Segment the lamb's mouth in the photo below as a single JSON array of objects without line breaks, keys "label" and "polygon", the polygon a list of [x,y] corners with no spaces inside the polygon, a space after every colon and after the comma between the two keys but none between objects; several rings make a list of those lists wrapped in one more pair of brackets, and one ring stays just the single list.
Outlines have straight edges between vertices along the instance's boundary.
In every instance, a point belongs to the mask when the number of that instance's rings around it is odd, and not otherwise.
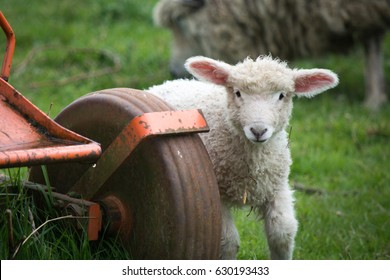
[{"label": "lamb's mouth", "polygon": [[262,144],[268,141],[268,139],[258,139],[254,140],[249,140],[255,144]]}]

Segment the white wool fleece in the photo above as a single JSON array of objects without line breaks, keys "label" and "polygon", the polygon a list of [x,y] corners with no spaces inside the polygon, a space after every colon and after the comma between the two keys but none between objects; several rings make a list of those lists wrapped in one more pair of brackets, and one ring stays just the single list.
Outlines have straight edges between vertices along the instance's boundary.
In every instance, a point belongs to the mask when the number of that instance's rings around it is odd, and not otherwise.
[{"label": "white wool fleece", "polygon": [[268,199],[272,198],[274,191],[282,187],[288,187],[287,182],[291,161],[286,132],[282,130],[274,136],[274,140],[261,145],[250,142],[239,128],[234,126],[226,108],[228,100],[225,87],[193,80],[182,80],[168,81],[160,86],[151,87],[147,91],[156,95],[178,109],[188,109],[201,108],[210,128],[210,132],[200,134],[212,160],[220,189],[221,196],[227,201],[240,206],[245,203],[255,206],[260,206]]},{"label": "white wool fleece", "polygon": [[294,200],[288,182],[288,178],[292,161],[288,144],[288,136],[286,132],[292,109],[292,100],[294,96],[311,97],[337,85],[338,81],[337,75],[327,69],[289,69],[286,63],[268,56],[264,56],[254,60],[248,58],[235,66],[205,57],[193,57],[188,59],[185,66],[189,72],[201,81],[183,79],[165,82],[161,85],[152,87],[147,90],[159,97],[178,109],[202,109],[211,131],[200,135],[212,160],[221,196],[223,226],[221,244],[221,258],[235,258],[239,245],[239,238],[229,211],[232,206],[251,205],[263,217],[271,258],[276,259],[292,259],[294,240],[298,225],[295,217],[293,204]]}]

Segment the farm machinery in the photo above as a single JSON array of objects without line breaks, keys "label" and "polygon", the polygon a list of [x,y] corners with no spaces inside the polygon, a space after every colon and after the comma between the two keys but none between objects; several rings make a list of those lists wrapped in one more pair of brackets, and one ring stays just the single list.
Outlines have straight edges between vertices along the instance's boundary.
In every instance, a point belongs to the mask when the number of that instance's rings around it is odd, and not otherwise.
[{"label": "farm machinery", "polygon": [[[167,103],[144,91],[125,88],[106,89],[85,95],[69,105],[53,120],[34,105],[8,82],[15,45],[15,34],[4,16],[0,11],[0,24],[7,38],[7,42],[0,80],[0,168],[29,167],[29,180],[22,185],[33,194],[39,208],[43,205],[40,196],[50,195],[57,213],[67,213],[80,218],[75,228],[86,231],[90,241],[115,235],[135,259],[216,259],[219,254],[221,227],[219,193],[211,162],[198,133],[209,131],[201,110],[176,111]],[[0,175],[0,183],[5,183],[7,177]]]}]

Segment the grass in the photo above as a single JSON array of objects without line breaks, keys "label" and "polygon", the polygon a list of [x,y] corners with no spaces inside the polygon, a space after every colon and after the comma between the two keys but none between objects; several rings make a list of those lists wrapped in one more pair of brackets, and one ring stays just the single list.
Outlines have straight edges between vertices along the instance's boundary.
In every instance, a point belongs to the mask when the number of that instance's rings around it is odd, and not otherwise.
[{"label": "grass", "polygon": [[[107,238],[97,241],[89,242],[86,233],[82,231],[76,231],[69,225],[70,219],[67,215],[55,212],[49,199],[42,205],[47,205],[44,209],[38,208],[33,198],[26,188],[22,187],[20,180],[23,176],[20,169],[12,169],[5,173],[12,181],[0,183],[0,209],[2,209],[0,234],[1,238],[0,259],[112,259],[128,259],[129,255],[114,238]],[[13,242],[9,241],[11,235],[8,231],[10,222],[6,213],[5,209],[11,210],[12,220],[13,238]],[[11,243],[13,243],[14,250],[9,250]]]},{"label": "grass", "polygon": [[[364,89],[362,50],[358,48],[347,56],[329,56],[318,59],[297,61],[293,64],[299,67],[320,67],[332,69],[340,75],[341,82],[338,88],[310,100],[303,99],[295,100],[292,122],[291,147],[294,161],[291,174],[291,185],[304,187],[296,191],[296,209],[300,227],[296,240],[295,259],[390,259],[390,176],[388,170],[390,127],[390,106],[386,105],[379,113],[368,112],[362,105]],[[17,43],[10,83],[40,108],[54,117],[67,105],[86,93],[106,88],[125,87],[142,89],[170,78],[167,68],[169,57],[170,34],[165,30],[154,27],[151,18],[151,10],[157,0],[117,1],[108,3],[102,0],[68,1],[55,2],[47,0],[36,1],[28,6],[21,0],[0,0],[0,7],[13,27],[17,37]],[[127,259],[127,255],[114,240],[104,240],[98,243],[88,243],[84,236],[79,237],[59,222],[52,222],[43,228],[38,235],[25,244],[17,257],[23,259]],[[261,224],[248,209],[234,212],[241,238],[240,259],[268,259],[267,247]],[[5,198],[4,193],[10,191],[1,185],[1,202],[14,211],[15,240],[20,240],[31,232],[31,221],[28,217],[29,210],[35,216],[40,216],[34,204],[21,188],[14,191],[14,196]],[[8,259],[5,215],[0,214],[0,259]],[[390,85],[390,38],[386,37],[385,46],[385,67],[387,84]],[[102,69],[111,69],[111,75],[94,76]],[[25,178],[25,169],[20,176],[17,170],[13,170],[12,178]],[[91,77],[77,82],[74,77],[89,73]],[[308,194],[308,189],[319,190]],[[120,69],[114,69],[119,60]],[[5,43],[1,36],[0,45]]]},{"label": "grass", "polygon": [[[54,5],[51,1],[41,0],[28,8],[22,0],[8,1],[1,0],[1,6],[13,28],[17,37],[17,43],[12,72],[10,82],[36,105],[46,112],[51,108],[51,112],[54,116],[66,105],[86,93],[106,88],[119,87],[145,88],[156,81],[160,82],[170,78],[166,65],[169,54],[168,42],[169,34],[153,27],[150,11],[156,1],[152,0],[142,1],[130,1],[122,0],[111,3],[104,1],[63,1]],[[93,73],[103,67],[112,66],[113,62],[110,57],[100,57],[100,61],[95,59],[98,51],[107,51],[120,61],[121,69],[111,75],[102,76],[67,84],[63,86],[35,86],[41,84],[66,79],[78,74]],[[36,51],[25,67],[26,58],[31,50]],[[87,49],[78,56],[74,56],[74,50]]]}]

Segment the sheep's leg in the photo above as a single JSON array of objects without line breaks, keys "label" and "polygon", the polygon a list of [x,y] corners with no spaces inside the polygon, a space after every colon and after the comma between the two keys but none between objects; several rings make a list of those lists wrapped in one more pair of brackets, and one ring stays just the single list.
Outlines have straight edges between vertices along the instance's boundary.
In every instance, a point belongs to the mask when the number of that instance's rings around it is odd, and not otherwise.
[{"label": "sheep's leg", "polygon": [[232,217],[230,211],[229,207],[227,207],[223,202],[221,203],[222,225],[221,246],[220,255],[220,259],[236,259],[240,241],[238,232],[236,228]]},{"label": "sheep's leg", "polygon": [[294,214],[292,191],[288,190],[282,192],[277,193],[274,200],[269,204],[265,210],[264,216],[265,222],[265,229],[271,255],[271,259],[292,259],[294,245],[294,241],[297,230],[298,224]]},{"label": "sheep's leg", "polygon": [[371,36],[364,41],[365,57],[365,87],[366,91],[365,104],[368,108],[375,110],[377,109],[387,101],[387,97],[385,93],[384,80],[383,60],[383,56],[381,47],[383,36],[382,34],[378,35]]}]

